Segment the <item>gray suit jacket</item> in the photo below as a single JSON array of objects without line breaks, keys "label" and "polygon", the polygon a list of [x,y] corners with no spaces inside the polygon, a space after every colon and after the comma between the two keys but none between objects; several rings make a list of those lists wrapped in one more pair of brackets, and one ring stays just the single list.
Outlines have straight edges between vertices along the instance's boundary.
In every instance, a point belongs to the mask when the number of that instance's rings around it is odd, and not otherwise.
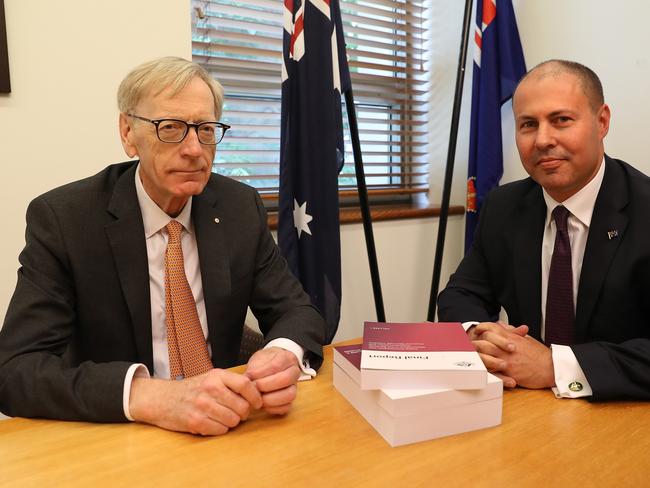
[{"label": "gray suit jacket", "polygon": [[[18,280],[0,335],[0,410],[9,415],[112,422],[125,420],[122,405],[123,382],[127,368],[135,362],[145,363],[152,371],[153,362],[148,267],[143,224],[134,183],[135,161],[110,166],[95,176],[54,189],[31,202],[27,212],[26,245],[20,256]],[[219,175],[212,175],[203,193],[193,198],[192,217],[195,228],[214,367],[229,367],[236,364],[247,307],[255,314],[267,341],[280,337],[292,339],[311,353],[311,364],[317,368],[321,362],[325,324],[280,255],[266,224],[266,214],[256,190]]]},{"label": "gray suit jacket", "polygon": [[[593,400],[628,398],[650,400],[650,179],[624,162],[606,157],[604,179],[595,204],[583,261],[578,290],[575,322],[577,343],[571,347],[593,390]],[[496,319],[502,305],[512,325],[527,324],[530,328],[530,336],[541,339],[541,250],[546,210],[541,187],[531,179],[527,178],[501,187],[490,193],[483,207],[472,247],[438,298],[440,319],[447,321],[490,321]]]}]

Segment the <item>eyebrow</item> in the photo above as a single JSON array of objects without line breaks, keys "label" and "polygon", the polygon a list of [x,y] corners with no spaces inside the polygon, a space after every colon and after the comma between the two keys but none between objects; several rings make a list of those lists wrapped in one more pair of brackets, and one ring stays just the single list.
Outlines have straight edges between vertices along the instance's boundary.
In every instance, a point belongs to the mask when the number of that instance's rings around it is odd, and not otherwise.
[{"label": "eyebrow", "polygon": [[554,111],[549,114],[551,117],[563,114],[574,114],[575,116],[576,112],[574,110],[568,109],[559,109]]},{"label": "eyebrow", "polygon": [[[555,110],[543,117],[551,117],[549,118],[555,117],[559,115],[568,114],[574,115],[577,113],[570,109],[566,109],[561,109]],[[536,120],[537,117],[525,113],[515,117],[515,120],[523,120],[521,119],[530,120]]]},{"label": "eyebrow", "polygon": [[185,118],[177,116],[167,115],[162,116],[153,118],[153,120],[177,120],[182,121],[188,123],[193,123],[214,122],[218,119],[211,117],[213,118],[202,118],[202,117],[190,119]]}]

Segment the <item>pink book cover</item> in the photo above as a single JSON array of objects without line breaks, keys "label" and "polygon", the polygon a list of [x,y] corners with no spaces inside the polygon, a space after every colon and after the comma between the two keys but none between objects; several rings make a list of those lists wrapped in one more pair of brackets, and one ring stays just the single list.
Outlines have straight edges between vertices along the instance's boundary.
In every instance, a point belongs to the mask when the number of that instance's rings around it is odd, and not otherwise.
[{"label": "pink book cover", "polygon": [[[360,370],[361,366],[361,344],[351,344],[353,345],[338,346],[334,347],[335,350],[358,370]],[[335,356],[335,362],[341,366],[344,365],[339,364]]]},{"label": "pink book cover", "polygon": [[460,323],[388,323],[366,322],[364,328],[361,363],[362,372],[369,370],[449,371],[486,372],[475,348]]},{"label": "pink book cover", "polygon": [[370,351],[432,352],[439,351],[476,351],[460,323],[388,323],[364,322],[363,349]]}]

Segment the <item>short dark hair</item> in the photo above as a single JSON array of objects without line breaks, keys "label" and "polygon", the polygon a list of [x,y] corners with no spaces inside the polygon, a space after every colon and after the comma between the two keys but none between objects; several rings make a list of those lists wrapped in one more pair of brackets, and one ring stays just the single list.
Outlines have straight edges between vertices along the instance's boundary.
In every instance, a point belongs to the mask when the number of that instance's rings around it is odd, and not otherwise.
[{"label": "short dark hair", "polygon": [[519,85],[530,76],[536,74],[539,70],[543,70],[544,74],[551,74],[568,73],[575,76],[579,81],[584,93],[588,100],[594,112],[598,110],[604,103],[604,94],[601,81],[595,72],[588,67],[580,63],[572,61],[557,59],[551,59],[538,64],[533,68],[520,80]]}]

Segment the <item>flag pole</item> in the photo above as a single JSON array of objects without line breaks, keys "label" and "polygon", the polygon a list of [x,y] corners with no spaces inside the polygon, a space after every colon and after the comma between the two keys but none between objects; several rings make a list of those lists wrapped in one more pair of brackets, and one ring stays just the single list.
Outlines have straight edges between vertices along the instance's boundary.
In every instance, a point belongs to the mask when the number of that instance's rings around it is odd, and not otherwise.
[{"label": "flag pole", "polygon": [[449,141],[439,223],[429,304],[427,320],[434,321],[436,312],[436,301],[438,293],[447,222],[448,218],[449,204],[455,157],[460,112],[464,79],[465,68],[471,19],[472,0],[466,0],[464,13],[460,51],[458,65]]},{"label": "flag pole", "polygon": [[345,93],[345,98],[354,157],[356,178],[361,210],[367,251],[375,304],[377,319],[378,323],[386,321],[379,273],[371,217],[369,207],[367,189],[361,151],[357,121],[352,88],[350,87]]}]

